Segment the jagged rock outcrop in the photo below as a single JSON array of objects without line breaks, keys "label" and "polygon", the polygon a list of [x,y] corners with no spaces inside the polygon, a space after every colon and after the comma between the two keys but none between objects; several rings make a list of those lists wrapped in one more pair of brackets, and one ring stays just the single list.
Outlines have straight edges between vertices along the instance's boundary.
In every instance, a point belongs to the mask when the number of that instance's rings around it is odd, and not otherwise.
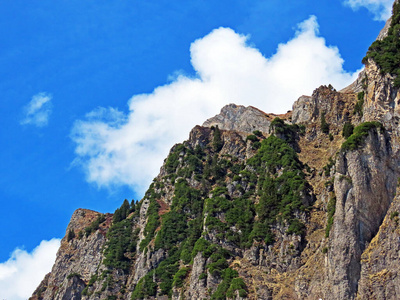
[{"label": "jagged rock outcrop", "polygon": [[393,76],[389,74],[382,74],[380,69],[372,59],[369,59],[367,64],[368,66],[365,71],[365,79],[367,82],[366,97],[364,105],[364,112],[363,121],[381,120],[385,127],[392,129],[396,135],[399,135],[397,130],[400,117],[400,108],[399,104],[400,96],[399,89],[393,86]]},{"label": "jagged rock outcrop", "polygon": [[[358,299],[397,299],[400,293],[400,289],[398,261],[398,254],[400,250],[400,245],[399,241],[400,237],[399,224],[400,198],[396,196],[390,207],[384,220],[380,227],[379,231],[371,241],[367,248],[362,255],[361,260],[361,275],[359,283],[358,295]],[[397,188],[397,194],[400,192]]]},{"label": "jagged rock outcrop", "polygon": [[367,245],[376,234],[383,219],[387,212],[395,192],[399,171],[391,152],[387,134],[381,133],[376,129],[372,129],[363,148],[357,151],[343,152],[338,157],[334,182],[336,201],[335,221],[330,236],[328,258],[329,262],[328,281],[338,283],[332,286],[332,294],[336,295],[337,299],[350,299],[357,293],[361,267],[361,256]]},{"label": "jagged rock outcrop", "polygon": [[331,124],[331,130],[336,134],[338,133],[345,122],[350,121],[353,117],[355,94],[353,93],[346,93],[338,92],[331,86],[322,86],[314,91],[311,97],[305,96],[300,97],[294,104],[291,119],[294,124],[299,124],[318,125],[321,115],[324,115],[330,125]]},{"label": "jagged rock outcrop", "polygon": [[203,127],[219,126],[219,129],[233,131],[241,133],[250,134],[255,130],[258,130],[262,132],[268,133],[270,124],[274,117],[282,115],[268,114],[254,107],[250,106],[246,107],[239,105],[233,104],[229,104],[222,108],[220,114],[207,120],[203,123]]},{"label": "jagged rock outcrop", "polygon": [[[400,210],[399,183],[400,173],[399,88],[395,85],[396,74],[385,73],[373,58],[367,58],[365,68],[354,84],[338,92],[331,85],[318,87],[311,96],[302,96],[294,103],[292,111],[284,115],[267,114],[255,108],[229,104],[222,109],[220,114],[193,128],[187,141],[172,148],[159,173],[140,202],[130,204],[126,201],[113,215],[79,209],[73,214],[53,268],[35,292],[31,299],[291,299],[398,299],[400,294],[398,270],[400,243],[399,214]],[[389,21],[378,38],[382,40],[392,31]]]},{"label": "jagged rock outcrop", "polygon": [[193,260],[193,266],[192,271],[190,275],[189,282],[189,286],[187,290],[184,295],[188,299],[202,299],[206,298],[206,290],[205,288],[207,285],[205,278],[199,279],[201,275],[205,272],[206,260],[201,253],[198,253]]},{"label": "jagged rock outcrop", "polygon": [[[67,228],[67,235],[61,240],[61,245],[58,251],[56,261],[50,274],[46,276],[37,294],[37,299],[81,299],[82,292],[86,286],[86,283],[90,281],[91,276],[96,272],[103,258],[103,249],[106,240],[105,235],[111,222],[110,216],[107,216],[104,221],[94,234],[86,236],[85,229],[89,227],[96,219],[100,214],[91,210],[79,209],[75,211]],[[76,238],[71,239],[69,232],[73,232]]]}]

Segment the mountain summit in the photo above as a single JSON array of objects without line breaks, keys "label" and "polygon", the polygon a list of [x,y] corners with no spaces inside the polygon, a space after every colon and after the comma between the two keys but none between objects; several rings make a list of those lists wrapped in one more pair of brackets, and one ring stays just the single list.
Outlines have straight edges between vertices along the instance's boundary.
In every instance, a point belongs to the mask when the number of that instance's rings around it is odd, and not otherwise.
[{"label": "mountain summit", "polygon": [[81,209],[75,210],[63,239],[53,268],[30,299],[326,299],[398,299],[400,294],[399,250],[400,172],[400,92],[400,3],[395,1],[392,16],[376,41],[372,44],[363,60],[365,68],[353,84],[339,92],[331,86],[320,86],[309,96],[302,96],[293,104],[293,110],[283,115],[267,114],[256,108],[229,104],[222,109],[220,114],[193,128],[187,141],[174,146],[142,200],[136,203],[125,201],[112,215]]}]

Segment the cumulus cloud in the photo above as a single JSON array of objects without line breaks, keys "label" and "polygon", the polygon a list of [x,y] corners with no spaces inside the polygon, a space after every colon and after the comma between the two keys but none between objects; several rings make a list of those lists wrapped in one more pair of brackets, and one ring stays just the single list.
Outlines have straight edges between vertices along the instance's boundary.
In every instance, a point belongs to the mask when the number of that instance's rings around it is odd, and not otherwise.
[{"label": "cumulus cloud", "polygon": [[263,56],[258,49],[248,44],[249,36],[241,35],[228,28],[217,28],[206,36],[193,42],[190,48],[192,66],[196,72],[196,77],[191,77],[178,73],[174,74],[173,81],[154,89],[152,93],[133,96],[129,102],[129,113],[124,113],[113,108],[99,108],[88,114],[84,120],[76,121],[70,137],[76,144],[76,162],[84,168],[89,182],[95,183],[102,187],[111,187],[115,185],[128,185],[141,194],[157,173],[171,146],[186,139],[191,128],[218,113],[223,106],[229,103],[255,106],[267,112],[281,113],[287,111],[299,96],[312,93],[313,89],[323,84],[331,84],[338,89],[343,88],[354,80],[357,74],[343,70],[343,61],[336,47],[326,45],[325,39],[319,36],[317,18],[313,16],[299,24],[293,38],[289,41],[279,45],[275,54],[268,58]]},{"label": "cumulus cloud", "polygon": [[47,273],[51,271],[52,266],[55,262],[56,254],[60,244],[60,239],[53,239],[49,241],[43,241],[30,253],[20,249],[15,249],[9,260],[0,264],[0,299],[15,300],[24,300],[29,298]]},{"label": "cumulus cloud", "polygon": [[39,127],[47,126],[49,117],[52,111],[52,102],[51,104],[52,97],[50,94],[44,93],[38,93],[32,97],[31,101],[23,108],[23,112],[24,116],[20,123],[21,125],[30,124]]},{"label": "cumulus cloud", "polygon": [[347,0],[343,2],[354,10],[358,10],[359,8],[363,7],[367,9],[374,15],[374,19],[380,21],[386,21],[391,15],[392,10],[393,0]]}]

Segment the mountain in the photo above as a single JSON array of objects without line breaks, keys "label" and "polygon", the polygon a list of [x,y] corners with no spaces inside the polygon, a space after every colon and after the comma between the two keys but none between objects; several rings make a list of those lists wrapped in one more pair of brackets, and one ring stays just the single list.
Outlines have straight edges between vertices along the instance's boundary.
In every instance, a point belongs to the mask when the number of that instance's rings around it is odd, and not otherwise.
[{"label": "mountain", "polygon": [[136,203],[126,201],[112,214],[102,214],[81,208],[75,211],[68,226],[52,270],[44,279],[30,299],[294,299],[397,299],[400,294],[399,252],[400,248],[400,128],[400,50],[400,3],[395,1],[391,18],[364,58],[365,69],[353,84],[339,92],[331,86],[320,86],[309,96],[302,96],[293,104],[293,110],[284,115],[267,114],[256,108],[231,104],[224,107],[220,114],[193,128],[187,141],[173,147],[142,200]]}]

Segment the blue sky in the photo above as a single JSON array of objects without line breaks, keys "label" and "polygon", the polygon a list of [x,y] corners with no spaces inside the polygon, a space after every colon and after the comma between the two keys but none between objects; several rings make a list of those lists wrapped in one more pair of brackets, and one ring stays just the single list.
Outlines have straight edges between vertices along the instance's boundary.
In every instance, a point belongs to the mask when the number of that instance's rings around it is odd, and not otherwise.
[{"label": "blue sky", "polygon": [[[285,112],[301,94],[310,94],[318,85],[331,83],[339,89],[352,81],[362,67],[361,60],[372,41],[376,38],[388,15],[392,1],[353,0],[287,1],[282,6],[282,1],[208,1],[204,0],[184,1],[95,1],[5,0],[0,2],[0,123],[0,137],[3,146],[0,151],[0,197],[3,211],[0,221],[0,286],[21,273],[3,270],[18,265],[19,256],[26,254],[34,261],[35,254],[46,248],[52,254],[58,242],[52,238],[62,238],[71,215],[76,208],[86,208],[104,212],[113,212],[125,198],[139,200],[172,145],[187,138],[191,127],[218,113],[224,104],[232,103],[254,105],[268,112]],[[1,298],[24,299],[12,291]]]}]

